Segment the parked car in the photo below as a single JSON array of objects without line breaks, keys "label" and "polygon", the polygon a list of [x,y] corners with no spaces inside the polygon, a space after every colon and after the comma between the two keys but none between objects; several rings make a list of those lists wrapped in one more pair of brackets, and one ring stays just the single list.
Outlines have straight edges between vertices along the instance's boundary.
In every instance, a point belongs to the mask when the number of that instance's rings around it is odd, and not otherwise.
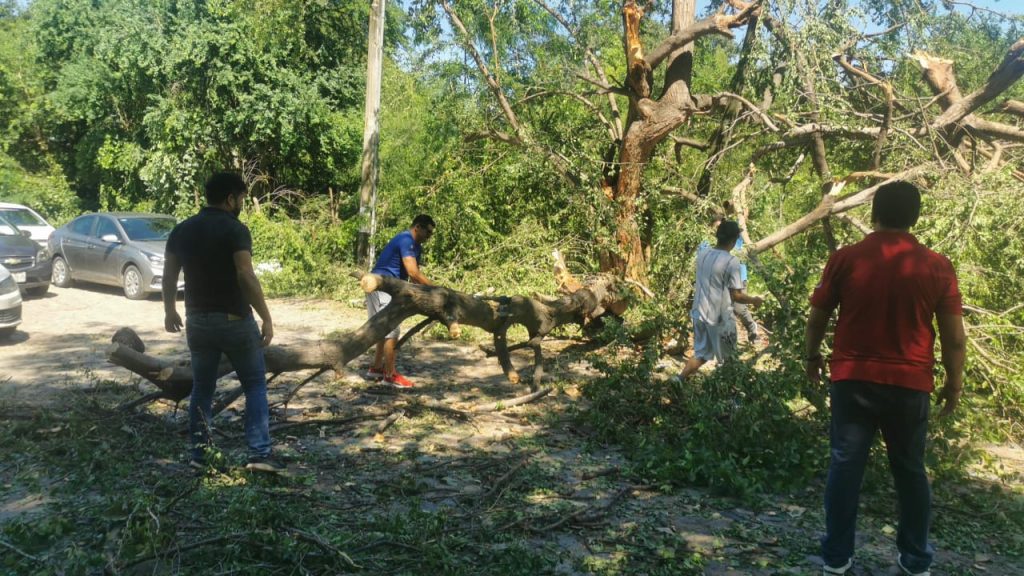
[{"label": "parked car", "polygon": [[0,202],[0,215],[23,231],[28,231],[32,240],[41,246],[46,247],[49,236],[55,229],[45,219],[32,209],[19,204]]},{"label": "parked car", "polygon": [[22,300],[18,286],[12,274],[4,267],[0,265],[0,339],[5,339],[14,333],[17,326],[21,323],[22,311]]},{"label": "parked car", "polygon": [[[161,291],[166,239],[176,224],[175,218],[166,215],[135,213],[89,213],[76,218],[50,235],[48,246],[52,256],[52,283],[59,287],[68,287],[74,281],[84,281],[122,287],[126,297],[135,300],[145,298],[148,294]],[[184,289],[183,274],[178,274],[178,290]]]},{"label": "parked car", "polygon": [[42,296],[48,291],[51,277],[51,265],[47,248],[41,247],[29,238],[29,232],[21,230],[15,225],[8,221],[0,213],[0,262],[10,273],[21,290],[32,296]]}]

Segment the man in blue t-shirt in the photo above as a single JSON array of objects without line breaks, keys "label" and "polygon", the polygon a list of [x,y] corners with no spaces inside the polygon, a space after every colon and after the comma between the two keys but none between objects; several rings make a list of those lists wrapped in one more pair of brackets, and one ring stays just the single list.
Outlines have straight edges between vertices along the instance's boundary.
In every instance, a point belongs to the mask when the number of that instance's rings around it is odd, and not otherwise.
[{"label": "man in blue t-shirt", "polygon": [[[389,276],[419,284],[428,285],[432,284],[418,267],[423,245],[433,234],[436,224],[429,215],[421,214],[415,217],[409,230],[403,231],[392,238],[381,252],[371,273],[383,276]],[[368,371],[367,376],[376,380],[382,379],[396,387],[403,388],[412,388],[413,384],[395,370],[397,344],[401,329],[397,326],[393,331],[386,335],[385,340],[377,344],[374,360]],[[392,296],[380,290],[367,294],[366,299],[368,314],[371,318],[390,303]]]}]

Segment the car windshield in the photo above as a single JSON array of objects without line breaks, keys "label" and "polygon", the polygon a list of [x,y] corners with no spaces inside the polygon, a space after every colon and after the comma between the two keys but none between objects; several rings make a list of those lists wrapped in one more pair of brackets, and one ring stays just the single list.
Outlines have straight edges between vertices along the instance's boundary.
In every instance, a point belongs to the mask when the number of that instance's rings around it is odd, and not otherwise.
[{"label": "car windshield", "polygon": [[4,217],[4,215],[0,214],[0,236],[20,236],[21,234],[20,230],[14,225],[8,222]]},{"label": "car windshield", "polygon": [[17,226],[46,226],[47,224],[29,210],[21,208],[4,208],[0,210],[0,215],[9,222]]},{"label": "car windshield", "polygon": [[119,218],[118,220],[130,240],[136,241],[159,240],[166,240],[176,223],[173,218],[165,217],[132,217],[128,218]]}]

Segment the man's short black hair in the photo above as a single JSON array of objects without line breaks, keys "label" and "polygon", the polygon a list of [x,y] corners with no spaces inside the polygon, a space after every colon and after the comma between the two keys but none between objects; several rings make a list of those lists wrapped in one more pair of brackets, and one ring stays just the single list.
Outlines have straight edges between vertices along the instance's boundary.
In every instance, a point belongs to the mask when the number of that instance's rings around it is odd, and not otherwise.
[{"label": "man's short black hair", "polygon": [[224,202],[229,195],[240,195],[247,192],[247,187],[243,179],[239,174],[232,172],[217,172],[211,176],[206,182],[205,187],[205,194],[208,205],[218,205]]},{"label": "man's short black hair", "polygon": [[740,235],[740,228],[737,222],[730,220],[723,220],[716,230],[716,239],[719,244],[727,244],[735,241]]},{"label": "man's short black hair", "polygon": [[881,186],[875,193],[872,205],[872,221],[877,223],[886,228],[904,229],[912,227],[917,222],[920,212],[921,197],[918,189],[914,184],[904,181],[897,181]]},{"label": "man's short black hair", "polygon": [[412,227],[418,227],[426,229],[432,229],[436,227],[436,223],[431,216],[424,214],[419,214],[414,218],[412,223]]}]

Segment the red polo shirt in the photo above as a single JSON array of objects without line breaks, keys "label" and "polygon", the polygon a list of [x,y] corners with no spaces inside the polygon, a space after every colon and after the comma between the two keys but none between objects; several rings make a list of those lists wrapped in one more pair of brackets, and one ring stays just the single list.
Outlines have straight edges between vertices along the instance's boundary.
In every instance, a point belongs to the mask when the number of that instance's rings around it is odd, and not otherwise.
[{"label": "red polo shirt", "polygon": [[832,255],[810,300],[812,306],[827,311],[840,307],[830,368],[832,380],[861,380],[930,392],[934,389],[934,347],[935,333],[932,324],[935,313],[962,315],[962,303],[954,270],[949,260],[923,246],[908,232],[875,231],[859,243],[843,248]]}]

